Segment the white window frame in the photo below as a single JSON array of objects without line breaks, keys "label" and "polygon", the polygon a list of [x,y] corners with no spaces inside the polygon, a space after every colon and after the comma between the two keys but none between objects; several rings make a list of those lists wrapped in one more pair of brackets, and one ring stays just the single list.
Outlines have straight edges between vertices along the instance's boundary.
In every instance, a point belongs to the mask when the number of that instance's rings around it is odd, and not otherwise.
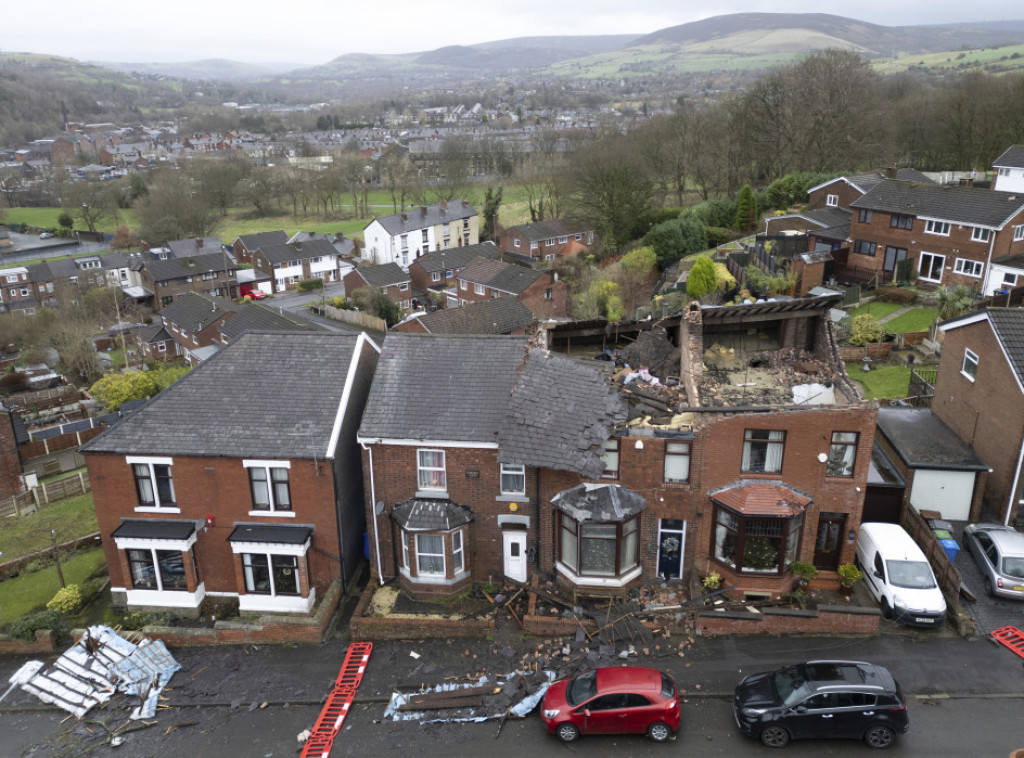
[{"label": "white window frame", "polygon": [[1009,271],[1004,272],[1002,284],[1004,285],[1008,285],[1011,287],[1015,287],[1017,282],[1017,274]]},{"label": "white window frame", "polygon": [[465,567],[464,539],[463,530],[456,530],[452,532],[453,572],[456,576],[463,572]]},{"label": "white window frame", "polygon": [[409,283],[401,283],[397,285],[400,292],[404,292],[408,291],[409,287]]},{"label": "white window frame", "polygon": [[964,351],[964,356],[960,373],[973,383],[975,382],[979,361],[979,356],[967,347]]},{"label": "white window frame", "polygon": [[[741,464],[741,472],[746,473],[773,474],[781,474],[783,469],[787,434],[785,430],[753,429],[746,429],[744,433],[744,440]],[[754,448],[755,444],[759,448],[763,446],[765,451],[765,458],[762,469],[754,467]],[[766,437],[754,436],[761,433],[767,433]]]},{"label": "white window frame", "polygon": [[459,289],[462,290],[466,290],[468,286],[467,280],[459,278]]},{"label": "white window frame", "polygon": [[[502,495],[525,495],[526,489],[525,466],[521,464],[512,464],[502,463],[500,466],[500,491]],[[512,483],[516,482],[517,480],[521,480],[521,486],[516,486],[513,488],[507,486],[507,482]]]},{"label": "white window frame", "polygon": [[516,238],[513,238],[513,245],[516,249],[520,247],[520,240],[518,237],[514,237]]},{"label": "white window frame", "polygon": [[966,276],[977,278],[981,278],[984,268],[983,262],[970,260],[971,259],[956,258],[954,265],[954,272]]},{"label": "white window frame", "polygon": [[[671,441],[666,443],[664,458],[663,477],[665,482],[678,483],[688,483],[690,478],[691,443],[687,441]],[[670,462],[682,465],[677,462],[685,458],[685,473],[680,479],[678,471],[670,471]]]},{"label": "white window frame", "polygon": [[402,567],[408,570],[410,568],[409,555],[408,533],[401,529],[400,534],[402,553]]},{"label": "white window frame", "polygon": [[926,233],[940,236],[949,236],[951,226],[949,222],[934,220],[926,220],[925,231]]},{"label": "white window frame", "polygon": [[988,228],[978,227],[976,226],[972,228],[971,240],[977,242],[987,243],[991,238],[992,231]]},{"label": "white window frame", "polygon": [[486,294],[486,288],[483,284],[479,283],[474,283],[474,294],[482,296]]},{"label": "white window frame", "polygon": [[[417,578],[422,579],[427,577],[445,579],[447,575],[446,557],[444,548],[445,544],[444,535],[440,534],[415,534],[417,563],[416,570]],[[430,571],[423,571],[421,563],[421,558],[425,556],[435,558],[440,555],[441,561],[441,568],[440,572]],[[439,540],[441,545],[441,549],[440,553],[434,552],[428,552],[421,549],[421,538],[433,538]]]},{"label": "white window frame", "polygon": [[839,199],[837,194],[828,194],[826,197],[826,207],[837,207]]},{"label": "white window frame", "polygon": [[432,282],[440,282],[442,277],[441,276],[441,272],[432,272]]},{"label": "white window frame", "polygon": [[618,479],[620,471],[620,465],[621,447],[619,438],[612,438],[602,442],[602,459],[604,463],[604,470],[601,478]]},{"label": "white window frame", "polygon": [[263,469],[268,493],[269,509],[256,509],[253,500],[253,509],[249,511],[249,516],[266,516],[271,515],[279,517],[295,518],[294,505],[291,493],[290,472],[287,482],[289,501],[287,510],[278,508],[274,491],[274,483],[272,469],[281,469],[290,470],[290,461],[251,459],[243,459],[242,463],[249,478],[250,490],[250,496],[252,496],[252,482],[250,469]]},{"label": "white window frame", "polygon": [[[945,264],[945,255],[927,252],[921,252],[918,261],[918,275],[921,280],[936,283],[941,283],[942,279],[942,274]],[[939,259],[940,263],[938,267],[939,271],[939,278],[935,279],[924,275],[923,270],[923,260],[927,255],[933,264],[928,268],[933,270],[935,259]]]},{"label": "white window frame", "polygon": [[[429,448],[417,449],[417,487],[419,491],[440,492],[447,492],[446,457],[446,453],[443,449]],[[425,453],[440,454],[441,458],[441,466],[424,465],[421,455]],[[425,484],[424,473],[440,472],[440,476],[441,486]],[[433,477],[425,481],[437,481],[438,477]]]},{"label": "white window frame", "polygon": [[[148,505],[139,504],[134,510],[138,512],[171,513],[180,513],[181,509],[177,505],[173,480],[173,459],[168,457],[126,456],[126,463],[131,466],[131,471],[137,495],[137,477],[135,466],[140,465],[147,466],[149,471],[149,480],[153,495],[153,505]],[[154,467],[158,465],[168,467],[169,478],[172,501],[167,505],[162,504]]]},{"label": "white window frame", "polygon": [[1018,225],[1014,227],[1013,241],[1020,241],[1024,240],[1024,225]]}]

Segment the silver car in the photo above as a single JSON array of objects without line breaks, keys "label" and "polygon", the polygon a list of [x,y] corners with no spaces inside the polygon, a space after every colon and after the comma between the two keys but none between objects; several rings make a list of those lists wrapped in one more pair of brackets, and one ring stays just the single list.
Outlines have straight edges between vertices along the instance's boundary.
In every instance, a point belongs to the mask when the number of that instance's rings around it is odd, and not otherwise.
[{"label": "silver car", "polygon": [[986,591],[991,595],[1024,600],[1024,535],[1009,527],[996,524],[968,524],[964,530],[964,542],[966,547],[973,556],[984,576]]}]

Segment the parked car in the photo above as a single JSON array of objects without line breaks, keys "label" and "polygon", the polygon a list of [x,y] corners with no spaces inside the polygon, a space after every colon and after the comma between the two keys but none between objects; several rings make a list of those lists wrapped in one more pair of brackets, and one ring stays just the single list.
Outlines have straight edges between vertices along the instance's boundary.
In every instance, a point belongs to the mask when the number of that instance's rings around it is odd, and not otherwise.
[{"label": "parked car", "polygon": [[736,688],[734,696],[734,716],[740,731],[770,747],[782,748],[793,739],[818,738],[862,739],[872,748],[888,748],[894,741],[895,735],[905,733],[909,727],[906,702],[898,684],[886,668],[865,662],[829,660],[818,660],[785,667],[775,671],[751,675],[742,680]]},{"label": "parked car", "polygon": [[657,669],[625,666],[596,669],[553,683],[544,696],[542,707],[542,717],[548,732],[555,734],[565,742],[572,742],[582,734],[646,734],[657,743],[667,740],[678,730],[681,718],[681,709],[676,686],[671,676]]},{"label": "parked car", "polygon": [[944,624],[947,610],[945,600],[923,551],[906,531],[898,524],[862,522],[857,540],[855,558],[866,586],[881,606],[884,615],[906,625],[937,628]]},{"label": "parked car", "polygon": [[48,239],[53,238],[56,236],[54,233],[48,232],[43,232],[39,234],[40,239]]},{"label": "parked car", "polygon": [[978,565],[984,577],[986,591],[991,595],[1024,600],[1024,535],[1010,527],[997,524],[968,524],[964,530],[964,544]]},{"label": "parked car", "polygon": [[250,298],[253,300],[261,300],[267,298],[267,294],[259,290],[253,290],[248,293]]}]

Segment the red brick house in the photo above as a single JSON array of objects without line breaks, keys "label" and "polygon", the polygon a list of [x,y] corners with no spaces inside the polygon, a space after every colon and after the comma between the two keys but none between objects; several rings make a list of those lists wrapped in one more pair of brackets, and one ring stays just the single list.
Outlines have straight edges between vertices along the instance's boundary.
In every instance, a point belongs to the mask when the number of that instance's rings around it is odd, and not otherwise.
[{"label": "red brick house", "polygon": [[1024,479],[1022,475],[1024,456],[1024,310],[1015,308],[990,308],[982,311],[944,322],[938,327],[944,334],[942,355],[936,379],[931,409],[938,416],[992,468],[985,484],[984,500],[989,510],[1005,523],[1024,525]]},{"label": "red brick house", "polygon": [[[657,358],[652,375],[679,378],[673,386],[639,385],[625,371],[611,378],[599,369],[550,352],[524,337],[392,334],[387,339],[358,438],[362,445],[373,575],[382,581],[396,577],[403,589],[417,596],[456,594],[470,582],[506,575],[522,581],[534,573],[557,578],[581,591],[620,592],[641,578],[680,579],[692,570],[717,573],[742,596],[757,597],[787,591],[794,580],[787,568],[796,559],[815,563],[825,578],[836,580],[836,567],[852,560],[869,469],[877,408],[857,393],[838,358],[827,313],[839,298],[823,297],[755,305],[703,308],[694,303],[664,335],[647,335],[643,356]],[[436,371],[438,366],[459,366],[459,371]]]},{"label": "red brick house", "polygon": [[225,253],[211,253],[192,257],[155,260],[141,258],[131,267],[138,277],[142,287],[152,293],[153,307],[158,309],[167,306],[183,294],[194,293],[232,298],[238,297],[237,266]]},{"label": "red brick house", "polygon": [[242,263],[253,264],[253,255],[260,247],[286,244],[289,240],[287,233],[282,230],[268,232],[256,233],[237,237],[232,244],[234,257],[237,262]]},{"label": "red brick house", "polygon": [[894,278],[897,262],[906,259],[913,259],[918,284],[937,287],[963,284],[976,291],[987,293],[1002,287],[1002,276],[997,283],[991,281],[992,266],[1000,259],[1024,252],[1024,197],[985,189],[957,186],[924,185],[886,179],[852,203],[849,263],[876,272],[884,282]]},{"label": "red brick house", "polygon": [[499,235],[499,244],[502,251],[529,257],[535,260],[551,260],[559,256],[585,254],[595,242],[595,231],[583,225],[563,219],[550,219],[542,222],[513,226],[501,231]]},{"label": "red brick house", "polygon": [[[82,448],[88,467],[115,605],[196,614],[207,596],[237,599],[241,613],[311,613],[317,600],[335,581],[349,587],[363,558],[363,498],[359,451],[354,439],[378,358],[378,349],[364,334],[268,334],[249,332]],[[231,392],[241,377],[250,377],[242,396]]]},{"label": "red brick house", "polygon": [[565,282],[558,280],[558,275],[492,259],[478,259],[464,268],[458,279],[458,302],[460,306],[501,297],[516,297],[538,317],[561,317],[566,315],[568,288]]},{"label": "red brick house", "polygon": [[356,267],[345,275],[343,279],[346,295],[349,296],[357,290],[368,287],[380,289],[394,302],[406,311],[412,309],[413,291],[409,274],[404,271],[395,263]]},{"label": "red brick house", "polygon": [[447,307],[457,307],[456,289],[459,276],[463,269],[479,257],[491,259],[501,259],[501,251],[493,242],[488,241],[482,243],[433,251],[424,254],[409,264],[408,273],[413,286],[420,290],[434,294],[436,300],[444,304],[446,299],[453,298]]}]

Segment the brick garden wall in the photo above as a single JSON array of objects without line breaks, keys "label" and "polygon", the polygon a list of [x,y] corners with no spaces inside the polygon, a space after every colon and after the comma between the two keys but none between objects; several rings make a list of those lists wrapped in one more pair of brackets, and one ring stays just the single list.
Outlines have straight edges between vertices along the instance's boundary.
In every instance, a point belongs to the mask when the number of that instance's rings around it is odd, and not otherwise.
[{"label": "brick garden wall", "polygon": [[759,613],[738,613],[708,611],[697,614],[696,632],[703,635],[774,634],[827,634],[872,635],[878,632],[880,613],[877,609],[858,607],[821,605],[815,610],[765,608]]}]

